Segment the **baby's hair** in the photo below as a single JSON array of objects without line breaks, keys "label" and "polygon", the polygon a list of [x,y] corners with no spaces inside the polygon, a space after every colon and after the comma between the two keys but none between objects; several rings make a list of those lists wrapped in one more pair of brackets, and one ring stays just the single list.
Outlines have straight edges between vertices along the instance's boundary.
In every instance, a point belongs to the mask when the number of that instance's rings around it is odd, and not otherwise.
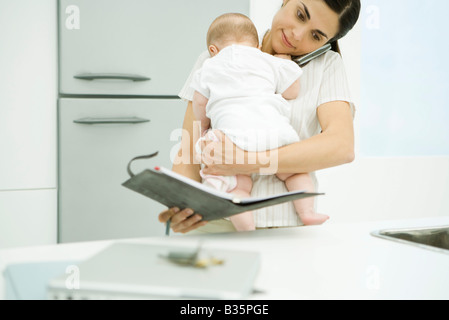
[{"label": "baby's hair", "polygon": [[214,20],[209,28],[207,35],[207,46],[217,43],[217,42],[222,43],[229,41],[238,41],[236,42],[247,41],[253,43],[255,47],[259,47],[259,42],[257,30],[252,21],[245,15],[238,13],[227,13],[218,17]]}]

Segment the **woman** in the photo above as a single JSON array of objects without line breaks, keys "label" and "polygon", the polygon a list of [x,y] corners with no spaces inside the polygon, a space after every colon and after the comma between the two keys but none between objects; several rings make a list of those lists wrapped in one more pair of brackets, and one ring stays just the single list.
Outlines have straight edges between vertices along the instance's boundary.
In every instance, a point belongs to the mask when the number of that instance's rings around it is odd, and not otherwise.
[{"label": "woman", "polygon": [[[242,174],[256,174],[276,161],[276,171],[270,173],[298,173],[311,172],[317,185],[313,172],[354,161],[354,141],[353,122],[354,108],[350,97],[343,65],[340,55],[337,40],[343,37],[356,23],[360,10],[360,0],[283,0],[283,5],[274,17],[271,30],[265,35],[262,44],[262,51],[272,54],[296,56],[302,56],[315,50],[327,43],[331,43],[333,50],[314,60],[304,67],[299,97],[292,102],[292,124],[298,131],[301,141],[281,148],[270,154],[270,162],[266,161],[266,154],[252,154],[244,152],[246,158],[257,159],[249,164],[231,164],[225,159],[234,159],[235,150],[226,150],[224,146],[229,146],[229,142],[225,143],[226,137],[222,135],[222,142],[209,142],[207,147],[214,150],[202,160],[207,166],[204,170],[205,174],[229,175]],[[193,124],[195,120],[192,108],[191,97],[193,93],[188,90],[189,79],[179,96],[189,101],[183,125],[186,134],[182,139],[182,147],[177,156],[184,161],[179,161],[173,166],[173,170],[194,180],[201,181],[199,174],[200,167],[193,158]],[[159,221],[165,223],[171,218],[171,227],[173,231],[182,233],[209,228],[214,232],[225,232],[233,230],[232,225],[228,220],[206,222],[201,220],[201,215],[187,208],[172,208],[159,214]],[[302,225],[291,202],[280,205],[257,210],[255,222],[257,227],[285,227]],[[286,191],[284,184],[273,175],[255,175],[252,196],[258,196]],[[200,67],[205,58],[201,56],[193,70]],[[181,152],[186,149],[191,151],[188,155]]]}]

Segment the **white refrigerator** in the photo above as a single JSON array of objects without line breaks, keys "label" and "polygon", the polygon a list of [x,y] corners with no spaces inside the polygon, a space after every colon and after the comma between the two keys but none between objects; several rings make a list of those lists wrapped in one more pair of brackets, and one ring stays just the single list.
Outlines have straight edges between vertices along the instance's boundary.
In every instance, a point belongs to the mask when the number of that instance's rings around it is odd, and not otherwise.
[{"label": "white refrigerator", "polygon": [[182,124],[186,106],[177,96],[199,54],[206,49],[206,34],[208,27],[215,17],[226,12],[240,12],[249,16],[249,0],[174,0],[166,1],[144,0],[58,0],[59,32],[58,165],[58,242],[68,242],[139,237],[164,235],[164,226],[158,222],[157,216],[165,207],[120,185],[129,178],[125,167],[133,157],[159,151],[159,155],[152,160],[136,162],[132,167],[135,172],[155,165],[172,168],[171,155],[177,152],[180,141]]}]

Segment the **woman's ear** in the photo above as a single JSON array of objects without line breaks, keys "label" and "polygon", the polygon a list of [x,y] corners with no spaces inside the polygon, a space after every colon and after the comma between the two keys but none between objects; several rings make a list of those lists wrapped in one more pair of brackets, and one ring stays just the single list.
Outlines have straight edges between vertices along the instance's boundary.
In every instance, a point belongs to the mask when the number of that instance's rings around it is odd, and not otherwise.
[{"label": "woman's ear", "polygon": [[216,56],[214,55],[218,54],[219,50],[218,47],[217,47],[214,45],[209,45],[208,49],[211,57]]}]

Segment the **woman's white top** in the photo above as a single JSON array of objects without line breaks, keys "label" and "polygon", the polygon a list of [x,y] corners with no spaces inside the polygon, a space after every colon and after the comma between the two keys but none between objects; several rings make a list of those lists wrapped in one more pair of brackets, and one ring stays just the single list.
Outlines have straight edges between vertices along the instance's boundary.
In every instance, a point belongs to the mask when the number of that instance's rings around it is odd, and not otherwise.
[{"label": "woman's white top", "polygon": [[274,149],[299,141],[299,137],[296,130],[290,125],[291,113],[291,105],[282,97],[282,93],[298,80],[302,73],[301,68],[293,61],[279,58],[263,52],[257,48],[243,45],[232,44],[224,48],[214,57],[205,61],[200,69],[195,72],[192,80],[191,87],[207,98],[206,115],[211,121],[211,128],[222,131],[235,144],[242,149],[248,151],[262,151]]},{"label": "woman's white top", "polygon": [[[343,61],[340,55],[333,51],[329,51],[323,55],[313,60],[302,68],[303,73],[300,79],[300,92],[297,99],[288,101],[291,105],[291,124],[297,132],[302,141],[320,133],[321,129],[317,114],[317,108],[325,103],[335,101],[344,101],[349,102],[354,116],[355,110],[349,87]],[[292,201],[281,204],[256,210],[254,214],[256,227],[269,227],[298,226],[303,224],[295,211]],[[283,182],[273,175],[253,175],[253,183],[252,196],[262,196],[280,193],[288,191]],[[209,53],[206,51],[199,56],[189,77],[180,92],[179,97],[186,101],[192,101],[194,92],[190,85],[196,70],[200,69],[205,61],[210,58]],[[317,192],[326,192],[319,189],[315,174],[311,173]],[[318,196],[315,201],[319,200]]]}]

